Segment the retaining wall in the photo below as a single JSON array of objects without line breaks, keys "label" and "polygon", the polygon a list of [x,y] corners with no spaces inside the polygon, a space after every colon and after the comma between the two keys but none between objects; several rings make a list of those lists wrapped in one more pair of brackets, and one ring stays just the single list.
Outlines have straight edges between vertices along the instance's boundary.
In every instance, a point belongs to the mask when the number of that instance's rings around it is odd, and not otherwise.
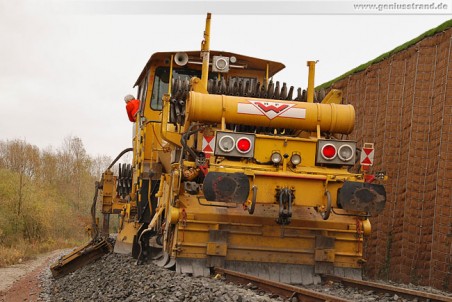
[{"label": "retaining wall", "polygon": [[390,180],[386,183],[387,197],[387,204],[384,212],[377,217],[371,218],[372,234],[365,245],[365,254],[368,261],[365,269],[366,275],[402,282],[431,286],[452,291],[452,111],[452,27],[442,32],[424,39],[407,49],[397,53],[378,63],[371,65],[365,70],[348,76],[334,83],[332,87],[343,90],[345,102],[355,106],[356,114],[355,130],[349,138],[357,140],[359,145],[369,141],[375,143],[375,164],[372,171],[385,170]]}]

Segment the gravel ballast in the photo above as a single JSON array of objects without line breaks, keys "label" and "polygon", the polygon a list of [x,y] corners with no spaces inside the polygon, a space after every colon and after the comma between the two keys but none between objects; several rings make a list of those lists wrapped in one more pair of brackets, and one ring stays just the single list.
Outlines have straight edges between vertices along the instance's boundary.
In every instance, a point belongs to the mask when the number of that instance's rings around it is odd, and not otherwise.
[{"label": "gravel ballast", "polygon": [[41,294],[42,298],[52,301],[154,301],[176,302],[183,301],[227,302],[231,301],[244,302],[258,302],[283,301],[283,298],[272,298],[264,292],[257,292],[247,288],[242,288],[232,284],[227,284],[220,280],[207,277],[192,277],[159,267],[152,263],[137,265],[131,256],[117,254],[108,254],[98,261],[75,272],[56,280],[51,280],[52,286],[44,287],[45,291]]},{"label": "gravel ballast", "polygon": [[[178,273],[157,266],[151,262],[141,265],[136,265],[135,260],[131,256],[112,253],[91,264],[84,267],[75,272],[56,280],[51,275],[50,270],[45,270],[40,279],[42,291],[39,296],[39,301],[139,301],[192,302],[198,301],[203,302],[251,302],[292,301],[292,299],[286,299],[260,291],[251,283],[245,286],[240,286],[226,282],[220,278],[208,277],[194,277]],[[338,283],[330,282],[324,284],[311,285],[303,287],[336,296],[352,301],[370,302],[375,301],[389,302],[396,301],[402,302],[409,301],[417,301],[405,299],[396,295],[386,294],[379,294],[374,292],[345,287]],[[445,293],[429,288],[411,285],[407,286],[401,286],[433,293],[452,297],[449,293]]]}]

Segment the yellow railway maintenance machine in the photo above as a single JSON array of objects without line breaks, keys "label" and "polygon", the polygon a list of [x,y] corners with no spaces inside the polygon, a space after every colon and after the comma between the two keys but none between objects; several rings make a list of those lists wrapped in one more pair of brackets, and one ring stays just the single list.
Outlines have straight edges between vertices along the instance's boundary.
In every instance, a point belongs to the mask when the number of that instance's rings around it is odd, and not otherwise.
[{"label": "yellow railway maintenance machine", "polygon": [[[120,213],[121,221],[114,251],[129,252],[140,261],[160,256],[159,265],[195,275],[209,275],[212,267],[222,267],[283,282],[307,284],[318,281],[316,274],[325,273],[360,278],[363,262],[363,238],[372,232],[368,217],[383,211],[386,195],[383,185],[371,181],[385,178],[381,173],[371,177],[366,171],[349,172],[359,169],[359,149],[354,141],[341,139],[354,128],[355,113],[353,105],[342,105],[341,91],[333,90],[315,102],[314,81],[315,62],[308,62],[309,71],[307,92],[270,80],[285,66],[280,63],[227,52],[210,50],[210,14],[208,14],[201,51],[153,53],[136,82],[141,106],[134,128],[133,149],[133,165],[123,167],[117,177],[107,170],[101,182],[104,219],[104,233],[108,233],[108,214]],[[162,252],[155,256],[156,248]]]}]

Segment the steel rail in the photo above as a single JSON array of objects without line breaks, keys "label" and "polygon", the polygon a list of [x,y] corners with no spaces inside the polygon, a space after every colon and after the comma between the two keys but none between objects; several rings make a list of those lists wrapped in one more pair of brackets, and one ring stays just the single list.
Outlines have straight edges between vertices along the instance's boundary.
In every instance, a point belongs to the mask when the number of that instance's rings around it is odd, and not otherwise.
[{"label": "steel rail", "polygon": [[368,290],[372,290],[376,292],[384,293],[397,294],[397,295],[405,298],[412,299],[416,298],[420,301],[439,302],[452,302],[452,297],[425,292],[388,285],[379,283],[353,279],[342,277],[330,275],[322,275],[322,281],[330,281],[339,282],[348,287],[353,287]]},{"label": "steel rail", "polygon": [[240,284],[246,285],[250,283],[256,286],[261,290],[287,298],[295,298],[299,301],[308,302],[343,302],[350,301],[341,298],[298,287],[283,283],[272,281],[254,276],[233,271],[221,268],[215,268],[215,273],[222,275],[229,281]]}]

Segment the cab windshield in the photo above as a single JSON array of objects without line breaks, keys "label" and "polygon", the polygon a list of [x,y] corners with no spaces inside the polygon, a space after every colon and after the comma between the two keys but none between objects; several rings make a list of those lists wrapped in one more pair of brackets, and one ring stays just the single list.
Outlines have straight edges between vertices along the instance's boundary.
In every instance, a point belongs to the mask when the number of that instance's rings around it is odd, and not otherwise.
[{"label": "cab windshield", "polygon": [[[151,110],[162,110],[162,98],[165,93],[168,93],[169,78],[170,72],[170,67],[159,67],[156,69],[151,100]],[[189,79],[194,76],[201,77],[201,71],[182,68],[173,69],[173,78],[177,79],[178,77],[182,80]]]}]

